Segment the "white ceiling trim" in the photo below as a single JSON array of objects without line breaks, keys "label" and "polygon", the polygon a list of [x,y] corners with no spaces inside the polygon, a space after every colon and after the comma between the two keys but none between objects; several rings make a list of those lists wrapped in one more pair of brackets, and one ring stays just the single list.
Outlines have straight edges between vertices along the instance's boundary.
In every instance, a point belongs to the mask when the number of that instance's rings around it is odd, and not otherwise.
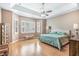
[{"label": "white ceiling trim", "polygon": [[37,19],[42,19],[42,18],[36,15],[34,15],[27,13],[21,11],[13,10],[12,9],[13,13],[14,13],[18,15],[27,17]]}]

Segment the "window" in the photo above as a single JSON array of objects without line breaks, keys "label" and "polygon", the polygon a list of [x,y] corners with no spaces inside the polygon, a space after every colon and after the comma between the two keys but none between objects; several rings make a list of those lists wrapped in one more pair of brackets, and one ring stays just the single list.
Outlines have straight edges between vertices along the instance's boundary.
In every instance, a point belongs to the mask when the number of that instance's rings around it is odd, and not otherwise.
[{"label": "window", "polygon": [[21,21],[21,33],[34,33],[35,31],[35,22],[33,21]]}]

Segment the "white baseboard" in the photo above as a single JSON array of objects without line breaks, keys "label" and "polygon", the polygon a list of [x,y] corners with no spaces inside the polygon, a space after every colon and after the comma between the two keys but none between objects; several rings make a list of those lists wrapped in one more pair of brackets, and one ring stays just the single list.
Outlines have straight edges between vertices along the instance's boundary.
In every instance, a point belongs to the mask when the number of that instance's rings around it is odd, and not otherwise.
[{"label": "white baseboard", "polygon": [[12,44],[20,40],[15,40],[9,43]]}]

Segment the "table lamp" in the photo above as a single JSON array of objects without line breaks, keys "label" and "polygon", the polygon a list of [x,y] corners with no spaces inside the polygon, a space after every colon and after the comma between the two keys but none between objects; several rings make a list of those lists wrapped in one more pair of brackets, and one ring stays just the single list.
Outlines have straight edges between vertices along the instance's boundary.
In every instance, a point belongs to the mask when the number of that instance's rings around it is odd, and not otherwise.
[{"label": "table lamp", "polygon": [[75,30],[76,36],[78,39],[78,30],[79,32],[78,24],[74,24],[73,27]]}]

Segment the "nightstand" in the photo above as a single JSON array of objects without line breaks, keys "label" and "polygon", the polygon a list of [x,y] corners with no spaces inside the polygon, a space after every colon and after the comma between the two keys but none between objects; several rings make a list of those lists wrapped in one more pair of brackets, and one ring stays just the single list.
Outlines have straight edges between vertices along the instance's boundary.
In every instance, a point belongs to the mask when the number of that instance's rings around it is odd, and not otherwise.
[{"label": "nightstand", "polygon": [[69,55],[72,56],[79,56],[79,39],[74,37],[75,38],[72,38],[68,41],[70,42],[69,47]]}]

